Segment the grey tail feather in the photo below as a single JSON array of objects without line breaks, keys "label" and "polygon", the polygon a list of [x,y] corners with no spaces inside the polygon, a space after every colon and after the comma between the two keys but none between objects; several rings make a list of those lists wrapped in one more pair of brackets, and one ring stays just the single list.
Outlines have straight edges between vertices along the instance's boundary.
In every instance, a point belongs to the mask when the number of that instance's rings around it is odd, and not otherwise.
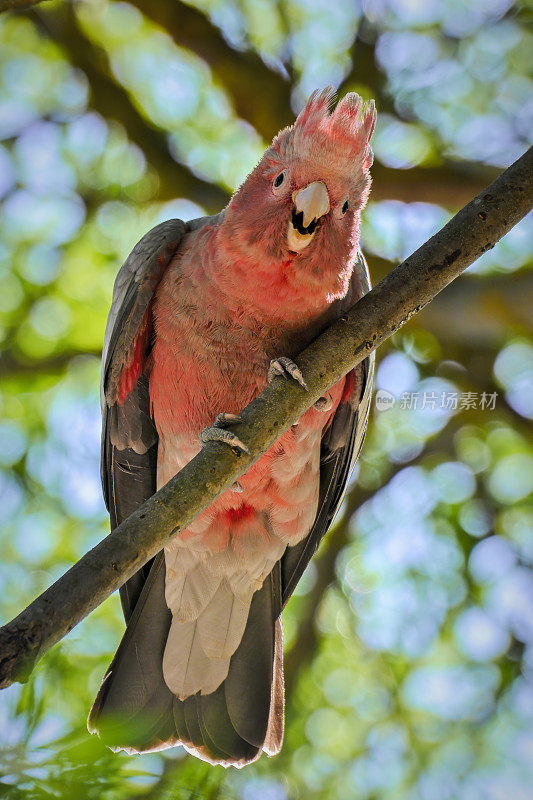
[{"label": "grey tail feather", "polygon": [[164,556],[161,552],[155,559],[119,647],[102,683],[88,718],[89,732],[96,733],[111,748],[132,753],[154,751],[181,744],[190,752],[211,763],[241,767],[257,759],[263,751],[272,756],[280,751],[283,735],[284,701],[282,647],[280,564],[276,565],[261,589],[254,594],[244,635],[231,660],[228,675],[216,691],[207,695],[196,694],[182,702],[169,690],[163,678],[162,661],[171,618],[164,596],[165,567]]}]

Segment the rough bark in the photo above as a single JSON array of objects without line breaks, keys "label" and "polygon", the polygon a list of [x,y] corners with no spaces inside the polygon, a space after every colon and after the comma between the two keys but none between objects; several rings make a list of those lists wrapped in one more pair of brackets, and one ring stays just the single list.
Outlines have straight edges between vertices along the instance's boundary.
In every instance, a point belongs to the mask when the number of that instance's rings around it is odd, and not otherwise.
[{"label": "rough bark", "polygon": [[236,433],[249,446],[250,454],[238,453],[219,443],[210,443],[173,479],[94,548],[11,622],[0,629],[0,688],[6,687],[15,680],[24,680],[39,658],[182,530],[236,480],[332,385],[395,332],[530,211],[533,201],[533,152],[533,147],[465,207],[443,228],[385,278],[343,317],[330,327],[299,356],[298,361],[309,386],[308,393],[295,383],[278,378],[243,410],[241,423],[235,426]]}]

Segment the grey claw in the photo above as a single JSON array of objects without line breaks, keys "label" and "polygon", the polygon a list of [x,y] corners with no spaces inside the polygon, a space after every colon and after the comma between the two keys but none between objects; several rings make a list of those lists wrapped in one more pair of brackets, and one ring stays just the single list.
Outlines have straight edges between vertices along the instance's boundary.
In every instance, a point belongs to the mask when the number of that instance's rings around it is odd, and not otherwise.
[{"label": "grey claw", "polygon": [[270,363],[269,369],[267,374],[267,378],[269,383],[277,376],[285,376],[285,371],[281,365],[279,360],[272,360]]},{"label": "grey claw", "polygon": [[305,390],[309,391],[309,388],[298,366],[289,358],[281,355],[280,357],[271,361],[267,376],[270,383],[273,379],[273,378],[279,375],[289,375],[299,383]]},{"label": "grey claw", "polygon": [[232,432],[219,427],[212,426],[202,429],[200,436],[200,441],[202,445],[210,441],[219,441],[236,448],[240,449],[246,453],[250,452],[247,446]]},{"label": "grey claw", "polygon": [[329,411],[333,405],[333,401],[330,393],[328,393],[328,396],[322,396],[315,402],[314,407],[316,410],[322,413]]},{"label": "grey claw", "polygon": [[[201,431],[200,440],[202,446],[209,441],[220,441],[229,445],[240,449],[249,454],[249,448],[233,433],[224,429],[228,424],[241,421],[240,415],[224,412],[220,412],[217,416],[212,426],[207,427]],[[241,489],[235,489],[235,491],[242,491],[242,486]]]},{"label": "grey claw", "polygon": [[239,481],[235,481],[230,488],[230,490],[234,492],[241,493],[243,492],[243,488]]},{"label": "grey claw", "polygon": [[222,412],[217,415],[212,427],[220,428],[224,428],[228,424],[235,422],[241,422],[241,416],[235,414]]}]

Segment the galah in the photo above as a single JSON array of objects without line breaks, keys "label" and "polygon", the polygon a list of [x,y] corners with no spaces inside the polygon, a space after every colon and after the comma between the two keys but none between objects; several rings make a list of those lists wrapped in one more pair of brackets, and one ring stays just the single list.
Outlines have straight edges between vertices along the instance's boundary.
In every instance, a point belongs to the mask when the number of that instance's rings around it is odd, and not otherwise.
[{"label": "galah", "polygon": [[[112,527],[117,526],[196,455],[203,443],[214,439],[245,450],[247,446],[230,430],[240,411],[278,374],[307,386],[295,360],[302,349],[369,289],[369,275],[359,245],[360,215],[368,197],[373,156],[369,143],[376,119],[373,101],[365,106],[358,95],[350,92],[334,107],[334,91],[314,92],[292,126],[283,129],[221,213],[185,223],[174,218],[159,225],[142,237],[117,275],[104,343],[102,367],[102,481]],[[210,763],[241,766],[281,749],[284,721],[284,697],[281,612],[337,511],[364,437],[370,400],[373,362],[367,358],[306,412],[239,480],[120,589],[127,628],[89,715],[89,728],[113,748],[140,753],[178,745]]]}]

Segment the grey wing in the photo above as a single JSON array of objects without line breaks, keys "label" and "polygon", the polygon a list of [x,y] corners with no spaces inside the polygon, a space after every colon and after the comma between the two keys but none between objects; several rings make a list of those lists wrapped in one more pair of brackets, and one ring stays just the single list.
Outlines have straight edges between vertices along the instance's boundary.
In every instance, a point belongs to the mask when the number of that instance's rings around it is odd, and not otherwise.
[{"label": "grey wing", "polygon": [[[161,223],[146,234],[135,247],[118,273],[114,287],[112,304],[105,333],[102,360],[101,397],[102,415],[101,472],[104,497],[110,516],[112,529],[119,524],[156,491],[157,446],[158,436],[150,414],[146,357],[151,345],[152,329],[151,309],[154,293],[164,271],[179,246],[187,227],[180,219],[174,219]],[[148,563],[121,588],[121,598],[126,621],[130,616],[150,568]]]},{"label": "grey wing", "polygon": [[[279,563],[252,600],[248,623],[225,682],[211,695],[194,695],[181,702],[167,687],[162,672],[162,659],[172,617],[164,598],[165,576],[164,553],[160,553],[121,588],[121,597],[128,626],[89,715],[88,730],[99,734],[108,746],[134,753],[181,744],[210,762],[241,765],[257,758],[263,748],[272,754],[280,749],[283,730],[283,684],[281,660],[281,591]],[[118,275],[107,332],[103,360],[102,403],[104,421],[102,447],[102,474],[105,494],[114,527],[156,490],[157,435],[149,413],[148,374],[135,362],[138,355],[149,348],[151,299],[161,273],[178,245],[184,230],[195,230],[205,224],[216,224],[222,215],[189,222],[169,221],[148,234],[137,246]]]},{"label": "grey wing", "polygon": [[[319,498],[317,514],[310,533],[296,547],[288,547],[281,561],[282,579],[282,605],[286,604],[309,562],[327,531],[343,499],[351,473],[359,455],[365,436],[371,401],[374,366],[374,353],[366,358],[349,374],[343,396],[330,425],[323,434],[321,445]],[[350,293],[334,310],[334,315],[339,316],[371,289],[368,267],[363,255],[359,253],[355,266]]]}]

